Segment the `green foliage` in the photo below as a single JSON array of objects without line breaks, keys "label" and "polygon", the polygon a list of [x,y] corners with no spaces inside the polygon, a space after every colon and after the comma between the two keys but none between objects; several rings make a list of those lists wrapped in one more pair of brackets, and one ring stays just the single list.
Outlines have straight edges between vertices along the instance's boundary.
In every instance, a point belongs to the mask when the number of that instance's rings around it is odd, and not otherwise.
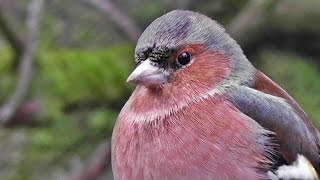
[{"label": "green foliage", "polygon": [[274,50],[272,51],[264,51],[261,56],[261,61],[259,65],[264,72],[271,78],[286,90],[300,105],[314,122],[315,122],[319,128],[320,126],[320,86],[319,80],[320,74],[316,67],[312,64],[310,59],[306,59],[292,54],[282,53]]},{"label": "green foliage", "polygon": [[115,121],[114,121],[116,118],[116,113],[110,110],[106,109],[98,109],[98,110],[91,112],[90,113],[88,117],[88,126],[90,131],[92,132],[96,132],[98,136],[99,135],[103,135],[107,133],[105,132],[111,132],[113,128]]},{"label": "green foliage", "polygon": [[[24,157],[10,179],[32,179],[34,173],[43,168],[51,166],[67,164],[66,156],[76,154],[81,157],[87,157],[89,153],[93,151],[97,144],[106,139],[107,135],[111,133],[118,112],[101,106],[113,104],[121,106],[124,100],[132,89],[125,81],[132,68],[131,63],[133,63],[132,57],[133,51],[133,47],[129,45],[120,45],[102,49],[57,49],[53,50],[42,49],[37,55],[35,76],[32,85],[31,95],[40,98],[43,112],[41,118],[42,126],[34,128],[28,130],[28,143],[24,149]],[[12,87],[5,81],[7,76],[13,79],[9,72],[10,53],[6,48],[1,55],[0,71],[1,77],[0,89],[6,89],[8,93]],[[76,106],[79,104],[81,108],[69,111],[65,108],[71,105]],[[11,79],[9,84],[13,84]]]},{"label": "green foliage", "polygon": [[0,74],[3,75],[3,74],[8,72],[10,68],[9,69],[10,64],[11,56],[12,58],[12,53],[8,47],[6,46],[0,46],[1,63],[0,64]]},{"label": "green foliage", "polygon": [[71,105],[79,105],[86,104],[89,106],[95,106],[95,104],[120,104],[124,101],[121,99],[131,92],[131,86],[125,82],[131,68],[131,66],[127,64],[134,61],[131,60],[133,47],[127,45],[119,45],[105,49],[92,49],[88,50],[66,49],[59,49],[52,51],[47,51],[43,50],[39,55],[39,61],[37,61],[39,69],[39,75],[35,78],[34,93],[40,94],[44,108],[44,119],[51,121],[58,118],[64,114],[63,111],[66,106]]},{"label": "green foliage", "polygon": [[55,19],[53,15],[49,13],[47,13],[46,16],[41,17],[43,18],[41,26],[40,38],[39,41],[42,47],[50,47],[51,44],[57,39],[59,34],[61,30],[57,24],[59,23],[57,19]]},{"label": "green foliage", "polygon": [[16,173],[10,179],[31,179],[35,171],[42,168],[46,169],[50,166],[60,166],[64,164],[68,164],[67,156],[77,155],[84,158],[87,158],[88,154],[92,152],[100,142],[106,140],[106,135],[111,133],[117,113],[107,109],[100,108],[100,109],[90,111],[85,115],[83,124],[79,123],[79,119],[74,118],[67,114],[54,121],[50,126],[31,129],[29,131],[29,142],[24,151],[24,159],[21,161]]},{"label": "green foliage", "polygon": [[50,91],[55,92],[56,98],[61,99],[67,103],[75,103],[85,99],[86,100],[97,100],[101,99],[113,101],[117,100],[123,96],[130,88],[125,81],[131,67],[128,63],[133,62],[128,59],[133,54],[131,46],[124,46],[112,47],[108,49],[92,50],[72,50],[61,49],[53,51],[44,51],[40,54],[41,60],[38,62],[40,67],[40,77],[43,83],[41,87],[43,88],[42,91],[46,92]]},{"label": "green foliage", "polygon": [[11,63],[12,53],[8,47],[4,46],[0,46],[0,102],[6,98],[8,94],[11,90],[14,84],[14,78],[10,73],[10,67]]},{"label": "green foliage", "polygon": [[[38,128],[30,129],[28,134],[29,142],[26,146],[24,150],[24,154],[23,159],[20,163],[16,171],[17,173],[10,178],[15,179],[32,179],[32,175],[34,174],[34,171],[40,168],[44,168],[48,166],[62,163],[66,163],[64,157],[71,152],[74,153],[80,153],[82,149],[81,149],[79,145],[85,142],[87,132],[82,130],[73,120],[66,116],[62,119],[55,119],[55,122],[51,126]],[[82,146],[84,149],[86,147]]]}]

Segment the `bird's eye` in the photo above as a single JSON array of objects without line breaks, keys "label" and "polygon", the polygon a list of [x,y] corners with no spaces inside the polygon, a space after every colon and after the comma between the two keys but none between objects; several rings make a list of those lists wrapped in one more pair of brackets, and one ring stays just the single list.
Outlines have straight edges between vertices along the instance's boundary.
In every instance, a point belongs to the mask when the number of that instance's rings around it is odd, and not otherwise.
[{"label": "bird's eye", "polygon": [[184,65],[183,66],[188,64],[191,60],[191,55],[187,52],[183,52],[177,57],[177,61],[180,65]]}]

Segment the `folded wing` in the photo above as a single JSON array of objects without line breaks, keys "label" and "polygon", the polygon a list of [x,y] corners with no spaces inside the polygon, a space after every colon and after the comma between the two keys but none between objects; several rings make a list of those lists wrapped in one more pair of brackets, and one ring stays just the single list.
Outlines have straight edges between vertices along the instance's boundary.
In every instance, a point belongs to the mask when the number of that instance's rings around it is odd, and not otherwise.
[{"label": "folded wing", "polygon": [[287,163],[291,163],[294,161],[298,154],[303,154],[314,166],[318,173],[320,173],[320,138],[319,133],[305,113],[294,100],[293,98],[266,76],[260,72],[257,72],[255,82],[252,87],[238,86],[231,89],[228,93],[229,100],[242,112],[256,121],[262,126],[267,129],[275,132],[277,142],[279,145],[279,153],[284,158]]}]

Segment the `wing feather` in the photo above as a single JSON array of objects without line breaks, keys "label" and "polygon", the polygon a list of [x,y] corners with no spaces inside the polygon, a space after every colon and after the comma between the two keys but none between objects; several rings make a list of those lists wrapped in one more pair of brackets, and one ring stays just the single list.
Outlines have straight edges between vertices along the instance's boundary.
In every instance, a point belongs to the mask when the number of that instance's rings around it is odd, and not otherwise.
[{"label": "wing feather", "polygon": [[276,134],[276,138],[280,148],[280,153],[288,163],[292,163],[296,158],[298,154],[302,154],[308,158],[319,174],[320,172],[320,151],[319,146],[320,142],[319,133],[310,120],[293,98],[271,80],[261,73],[259,73],[256,79],[256,83],[251,87],[239,86],[231,88],[228,92],[229,100],[242,112],[256,121],[265,128],[272,131]]}]

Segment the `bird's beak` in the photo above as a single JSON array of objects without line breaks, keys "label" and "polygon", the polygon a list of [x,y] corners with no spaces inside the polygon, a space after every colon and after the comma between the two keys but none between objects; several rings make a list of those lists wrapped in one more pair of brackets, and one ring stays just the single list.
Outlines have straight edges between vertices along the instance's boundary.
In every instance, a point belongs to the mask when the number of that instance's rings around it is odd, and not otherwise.
[{"label": "bird's beak", "polygon": [[166,83],[168,80],[167,76],[165,72],[165,71],[154,65],[153,66],[152,62],[148,59],[143,62],[133,71],[129,77],[128,76],[127,82],[136,83],[134,84],[153,85],[160,85]]}]

